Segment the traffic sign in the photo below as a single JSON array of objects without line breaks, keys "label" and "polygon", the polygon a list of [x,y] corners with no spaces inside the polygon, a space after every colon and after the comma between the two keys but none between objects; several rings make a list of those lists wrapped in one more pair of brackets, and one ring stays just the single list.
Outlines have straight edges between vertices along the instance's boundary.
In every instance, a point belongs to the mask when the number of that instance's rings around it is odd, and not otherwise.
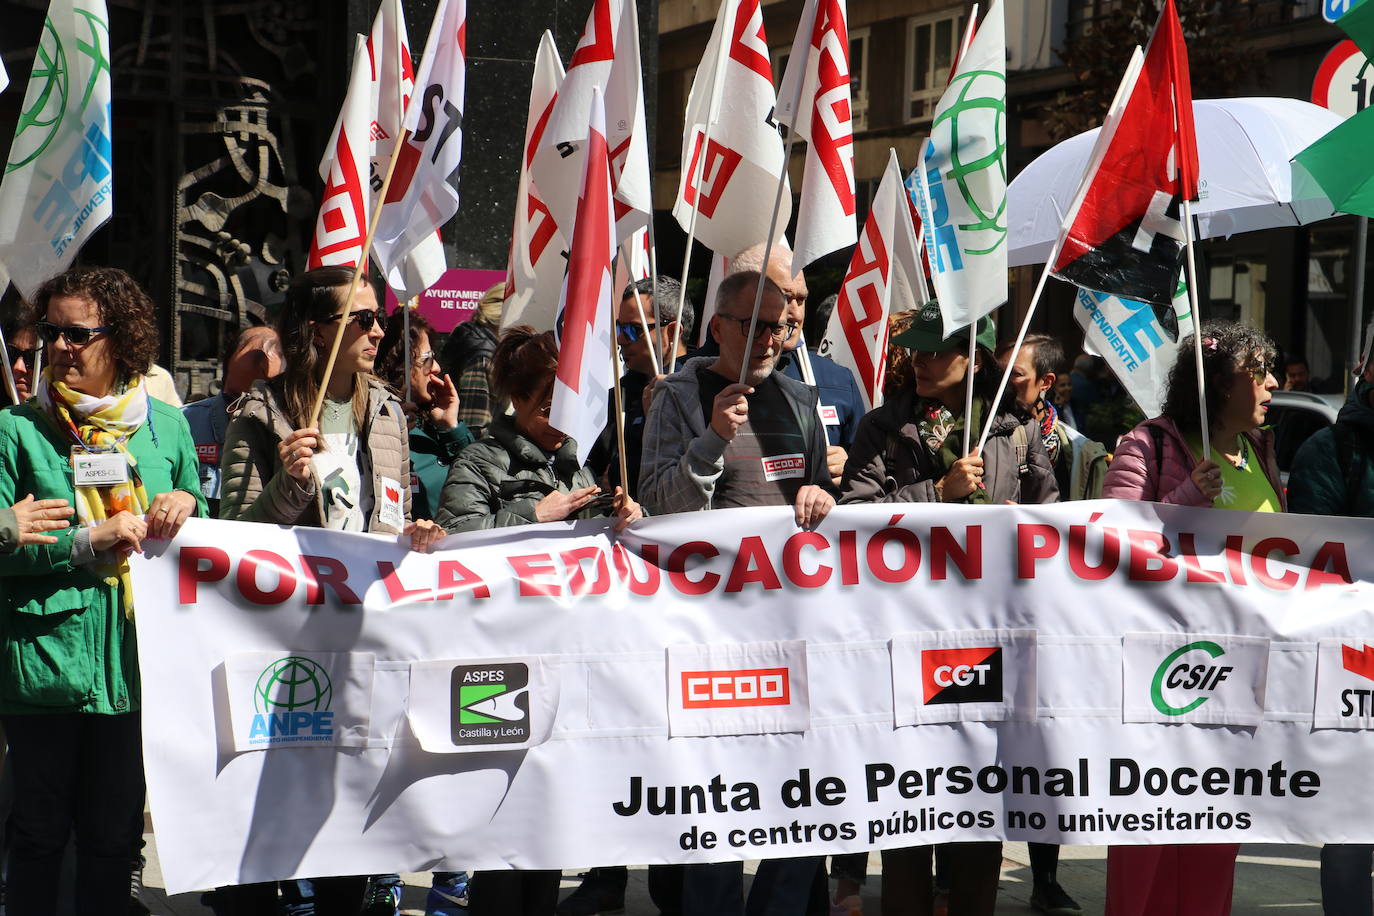
[{"label": "traffic sign", "polygon": [[1355,4],[1355,0],[1323,0],[1322,6],[1324,19],[1328,22],[1334,23],[1350,9]]},{"label": "traffic sign", "polygon": [[1312,102],[1327,109],[1347,119],[1374,102],[1374,69],[1352,40],[1344,40],[1335,46],[1322,61],[1313,84]]}]

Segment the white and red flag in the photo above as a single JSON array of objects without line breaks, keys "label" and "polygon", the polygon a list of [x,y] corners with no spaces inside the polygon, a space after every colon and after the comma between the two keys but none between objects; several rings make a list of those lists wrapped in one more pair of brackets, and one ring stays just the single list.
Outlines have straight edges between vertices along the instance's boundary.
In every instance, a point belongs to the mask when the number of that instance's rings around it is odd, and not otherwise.
[{"label": "white and red flag", "polygon": [[[553,329],[558,300],[567,262],[567,237],[556,221],[539,186],[539,180],[552,184],[561,180],[573,187],[578,187],[580,177],[554,149],[543,145],[544,134],[564,73],[551,33],[545,30],[536,58],[531,88],[507,277],[506,300],[502,315],[502,328],[526,324],[541,330]],[[542,154],[547,168],[536,176],[536,162]]]},{"label": "white and red flag", "polygon": [[807,0],[778,95],[777,121],[795,131],[808,143],[793,249],[793,268],[798,271],[823,255],[856,243],[852,126],[848,42],[844,0]]},{"label": "white and red flag", "polygon": [[[618,239],[622,240],[650,221],[653,212],[644,108],[637,8],[634,0],[594,0],[586,25],[571,60],[550,119],[544,142],[563,158],[578,157],[587,138],[588,108],[593,88],[602,94],[608,128],[606,135],[610,153]],[[576,185],[543,188],[556,222],[561,226],[570,225],[577,204]]]},{"label": "white and red flag", "polygon": [[1130,67],[1098,137],[1084,181],[1067,216],[1059,252],[1052,267],[1053,275],[1084,288],[1165,307],[1172,304],[1185,251],[1185,232],[1180,216],[1181,201],[1197,199],[1198,164],[1187,53],[1173,0],[1166,0],[1140,68]]},{"label": "white and red flag", "polygon": [[307,269],[333,265],[353,266],[364,258],[363,248],[367,237],[371,195],[368,185],[372,144],[371,136],[375,106],[372,94],[371,62],[365,36],[357,35],[352,70],[344,102],[319,168],[325,186],[314,234],[307,258]]},{"label": "white and red flag", "polygon": [[615,383],[612,365],[614,286],[613,259],[617,250],[609,150],[605,134],[605,113],[598,88],[591,92],[591,110],[585,145],[585,167],[571,239],[569,265],[561,296],[555,330],[559,346],[558,364],[554,379],[550,425],[576,440],[579,465],[585,461],[607,418],[611,385]]},{"label": "white and red flag", "polygon": [[[413,94],[415,74],[405,21],[399,0],[383,0],[377,12],[367,44],[370,59],[374,117],[371,134],[372,151],[369,175],[369,206],[375,210],[376,198],[397,143],[402,134],[405,109]],[[438,282],[447,265],[442,244],[437,234],[432,234],[407,254],[398,254],[398,249],[385,235],[393,223],[404,217],[400,210],[408,189],[398,168],[393,175],[387,198],[381,209],[371,251],[389,286],[403,302]]]},{"label": "white and red flag", "polygon": [[895,150],[891,150],[889,161],[853,255],[826,332],[824,352],[837,363],[852,370],[869,409],[881,405],[890,313],[916,309],[923,303],[919,294],[921,265],[910,208]]},{"label": "white and red flag", "polygon": [[[379,220],[373,249],[379,258],[393,264],[436,243],[438,231],[455,215],[459,207],[459,195],[448,179],[459,169],[462,153],[462,128],[465,94],[466,0],[440,0],[426,43],[420,70],[415,80],[413,102],[405,107],[404,142],[399,155]],[[396,278],[406,282],[405,294],[394,284],[390,270],[387,279],[402,300],[421,292],[412,287],[413,278]]]},{"label": "white and red flag", "polygon": [[[673,214],[685,231],[690,231],[695,210],[694,238],[727,259],[765,240],[777,182],[785,180],[783,141],[771,119],[777,104],[760,0],[724,0],[693,82],[686,109],[681,176]],[[778,226],[787,226],[791,215],[791,189],[784,189]]]}]

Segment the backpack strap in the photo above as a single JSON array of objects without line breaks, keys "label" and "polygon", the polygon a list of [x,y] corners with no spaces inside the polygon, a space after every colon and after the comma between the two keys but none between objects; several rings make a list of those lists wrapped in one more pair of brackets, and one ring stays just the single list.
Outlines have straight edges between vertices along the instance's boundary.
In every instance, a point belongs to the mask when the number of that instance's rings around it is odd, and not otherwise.
[{"label": "backpack strap", "polygon": [[1014,429],[1011,436],[1017,465],[1017,476],[1022,479],[1028,474],[1030,469],[1028,460],[1029,438],[1025,424],[1019,424]]}]

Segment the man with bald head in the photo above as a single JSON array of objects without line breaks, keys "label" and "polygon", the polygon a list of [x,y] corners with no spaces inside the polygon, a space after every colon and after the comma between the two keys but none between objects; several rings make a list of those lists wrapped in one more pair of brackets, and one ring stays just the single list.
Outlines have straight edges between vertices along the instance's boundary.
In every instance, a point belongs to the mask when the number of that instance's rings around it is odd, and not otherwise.
[{"label": "man with bald head", "polygon": [[[834,483],[838,485],[849,448],[857,432],[858,424],[865,412],[862,395],[851,371],[828,358],[813,352],[807,352],[813,377],[809,380],[805,377],[798,351],[804,343],[803,334],[799,333],[785,343],[777,364],[778,370],[787,377],[811,385],[817,390],[828,442],[827,465]],[[792,254],[785,246],[775,245],[768,260],[767,277],[781,289],[787,304],[787,319],[800,327],[804,326],[809,292],[804,274],[792,271]],[[764,245],[760,244],[740,252],[729,264],[727,275],[745,271],[759,272],[763,269]]]},{"label": "man with bald head", "polygon": [[212,518],[217,515],[220,492],[220,454],[228,424],[230,405],[258,380],[272,378],[283,370],[283,357],[276,331],[267,326],[248,326],[239,334],[233,346],[224,354],[221,364],[221,392],[185,406],[183,412],[190,428],[198,457],[202,494],[206,497]]}]

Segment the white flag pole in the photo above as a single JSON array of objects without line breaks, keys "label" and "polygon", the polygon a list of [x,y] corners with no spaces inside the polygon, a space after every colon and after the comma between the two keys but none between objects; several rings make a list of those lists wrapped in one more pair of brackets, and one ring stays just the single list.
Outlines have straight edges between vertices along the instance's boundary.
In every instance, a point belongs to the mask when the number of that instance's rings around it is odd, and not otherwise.
[{"label": "white flag pole", "polygon": [[685,306],[686,288],[694,240],[701,193],[700,184],[704,170],[704,163],[709,146],[712,124],[708,123],[704,128],[702,146],[696,162],[692,187],[695,188],[695,201],[692,205],[689,220],[682,270],[680,276],[680,288],[676,312],[675,326],[671,352],[668,358],[670,374],[676,371],[677,352],[680,346],[682,314]]},{"label": "white flag pole", "polygon": [[1186,265],[1189,300],[1193,318],[1194,357],[1197,377],[1197,392],[1201,423],[1202,449],[1204,460],[1210,460],[1211,448],[1204,380],[1202,344],[1202,317],[1200,313],[1195,272],[1194,249],[1194,237],[1190,201],[1184,198],[1181,205],[1181,212],[1185,237]]},{"label": "white flag pole", "polygon": [[[7,343],[2,329],[0,329],[0,360],[3,360],[3,373],[5,385],[12,404],[18,405],[20,402],[15,381],[13,376],[12,365]],[[31,384],[31,389],[35,389],[37,384],[37,369],[30,366]],[[2,297],[5,290],[11,283],[1,272],[0,277],[4,279],[4,284],[0,288],[0,297]],[[40,338],[38,350],[42,349],[42,343]]]},{"label": "white flag pole", "polygon": [[[974,390],[975,366],[977,354],[977,327],[979,319],[975,319],[969,326],[969,332],[965,386],[963,434],[962,439],[962,455],[967,457],[970,452],[972,413]],[[989,415],[995,412],[996,400],[989,407]]]},{"label": "white flag pole", "polygon": [[[630,278],[630,288],[633,294],[642,330],[644,334],[656,377],[661,373],[661,364],[654,345],[654,340],[649,331],[647,319],[642,300],[642,295],[639,291],[630,260],[621,245],[620,255],[627,274]],[[616,375],[616,379],[620,379],[620,375]],[[655,300],[655,310],[658,304]],[[611,326],[614,327],[614,319]]]},{"label": "white flag pole", "polygon": [[[780,175],[771,216],[760,274],[752,310],[747,338],[745,342],[745,356],[741,364],[738,383],[743,384],[746,376],[753,345],[755,330],[764,290],[764,283],[777,233],[777,225],[784,190],[788,183],[791,155],[797,133],[795,122],[789,126]],[[795,119],[800,118],[800,103],[806,81],[804,69],[799,74],[791,110]],[[789,66],[798,63],[789,59]],[[807,55],[812,52],[808,42]]]}]

